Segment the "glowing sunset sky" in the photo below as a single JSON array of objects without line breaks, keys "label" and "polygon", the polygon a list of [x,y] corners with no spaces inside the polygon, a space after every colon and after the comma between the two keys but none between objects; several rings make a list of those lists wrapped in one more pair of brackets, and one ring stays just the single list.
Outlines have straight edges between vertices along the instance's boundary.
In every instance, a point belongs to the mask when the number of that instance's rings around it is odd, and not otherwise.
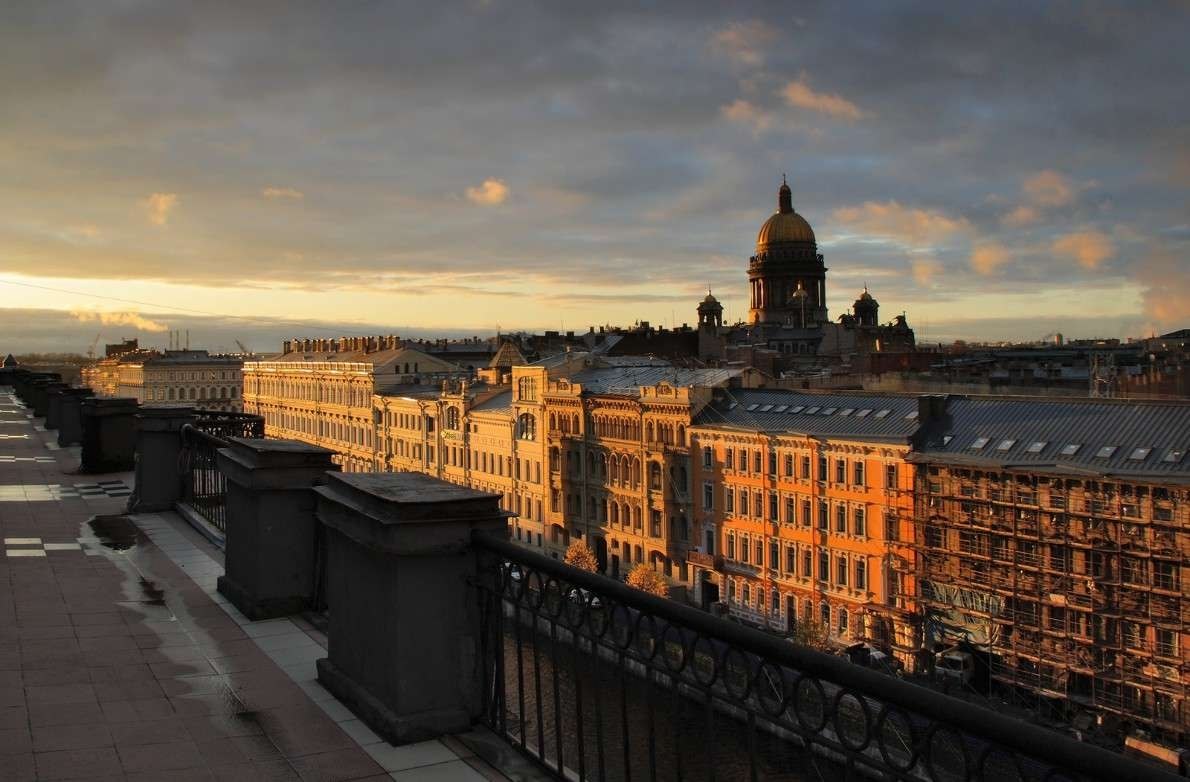
[{"label": "glowing sunset sky", "polygon": [[[278,334],[429,330],[448,333],[695,321],[694,307],[709,285],[734,319],[746,317],[746,267],[758,227],[773,210],[783,170],[826,256],[831,317],[844,313],[867,282],[887,319],[905,309],[921,339],[1136,335],[1190,326],[1190,48],[1190,15],[1185,4],[654,3],[647,12],[618,3],[156,2],[5,3],[0,26],[0,349],[84,349],[97,332],[163,343],[162,327],[193,328],[195,343],[236,334],[253,348],[274,349]],[[254,317],[229,325],[208,314]]]}]

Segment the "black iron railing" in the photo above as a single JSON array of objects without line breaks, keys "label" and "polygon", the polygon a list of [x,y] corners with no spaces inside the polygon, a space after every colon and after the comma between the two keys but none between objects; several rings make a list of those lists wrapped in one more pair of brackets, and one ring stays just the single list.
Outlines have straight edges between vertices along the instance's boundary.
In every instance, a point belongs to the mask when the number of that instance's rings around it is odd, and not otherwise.
[{"label": "black iron railing", "polygon": [[186,424],[181,431],[182,445],[180,470],[183,481],[182,501],[219,530],[226,531],[226,478],[219,469],[216,459],[216,450],[230,446],[228,441],[194,425]]},{"label": "black iron railing", "polygon": [[264,417],[255,414],[197,410],[194,412],[195,428],[224,439],[231,437],[264,438]]},{"label": "black iron railing", "polygon": [[854,778],[905,780],[1003,780],[1178,779],[1159,769],[851,663],[565,565],[502,539],[476,534],[484,722],[557,778],[607,780],[657,779],[766,780],[812,780]]}]

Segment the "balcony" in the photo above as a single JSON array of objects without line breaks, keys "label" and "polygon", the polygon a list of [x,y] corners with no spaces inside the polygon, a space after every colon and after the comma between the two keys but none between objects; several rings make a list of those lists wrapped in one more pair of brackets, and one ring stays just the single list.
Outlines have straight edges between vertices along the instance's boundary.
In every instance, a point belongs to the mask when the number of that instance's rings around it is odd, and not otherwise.
[{"label": "balcony", "polygon": [[[199,751],[200,734],[240,747],[216,731],[232,726],[260,738],[260,750],[304,776],[428,778],[427,763],[445,778],[501,778],[499,768],[513,757],[523,779],[527,762],[537,777],[582,778],[766,778],[803,770],[835,779],[851,769],[882,778],[925,778],[941,761],[960,778],[979,776],[979,764],[1013,765],[1064,776],[1153,777],[1149,767],[1063,736],[563,564],[509,541],[497,497],[411,474],[340,474],[329,467],[329,452],[297,442],[231,437],[219,444],[195,435],[198,424],[177,415],[140,411],[135,495],[138,509],[161,507],[93,527],[96,556],[42,546],[42,557],[57,564],[41,573],[34,555],[11,557],[9,568],[26,583],[79,571],[54,589],[75,613],[118,616],[121,643],[80,631],[74,640],[45,643],[36,632],[17,636],[36,670],[33,650],[60,660],[64,678],[101,660],[103,671],[136,658],[179,719],[185,736],[151,751],[127,747],[82,705],[67,709],[109,753],[85,771],[120,776],[137,768],[167,780],[174,768],[209,776],[210,755]],[[15,592],[17,627],[44,627],[47,609],[34,590]],[[40,530],[78,530],[82,513],[114,516],[127,497],[105,498],[54,525],[39,519]],[[222,530],[197,513],[186,524],[172,509],[191,504],[200,477],[207,506],[222,506]],[[127,689],[95,684],[43,693],[99,700]],[[22,549],[31,523],[0,516],[8,547]],[[259,779],[270,770],[248,756],[239,775]],[[48,453],[39,443],[20,441],[30,456]],[[0,412],[25,417],[22,407],[0,404]],[[26,685],[30,698],[41,698],[40,685]]]}]

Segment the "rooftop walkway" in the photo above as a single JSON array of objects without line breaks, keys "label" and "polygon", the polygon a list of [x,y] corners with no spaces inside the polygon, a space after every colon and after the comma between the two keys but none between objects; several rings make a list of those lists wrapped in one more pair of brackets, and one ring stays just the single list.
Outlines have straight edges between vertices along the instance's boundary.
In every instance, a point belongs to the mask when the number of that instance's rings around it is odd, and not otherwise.
[{"label": "rooftop walkway", "polygon": [[316,682],[314,660],[325,655],[325,637],[300,619],[250,622],[214,590],[223,555],[174,513],[122,516],[133,482],[131,474],[78,476],[78,448],[57,448],[53,436],[4,388],[0,388],[0,532],[4,553],[0,561],[0,780],[84,780],[504,780],[454,738],[395,747],[382,741]]}]

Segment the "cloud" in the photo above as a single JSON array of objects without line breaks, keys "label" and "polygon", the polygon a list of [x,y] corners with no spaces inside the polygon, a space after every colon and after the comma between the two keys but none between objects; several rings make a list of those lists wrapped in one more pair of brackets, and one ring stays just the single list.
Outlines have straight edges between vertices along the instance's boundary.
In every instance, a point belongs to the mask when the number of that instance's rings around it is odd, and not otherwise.
[{"label": "cloud", "polygon": [[970,260],[971,266],[977,273],[984,275],[991,275],[1001,266],[1008,262],[1010,258],[1006,248],[995,242],[985,242],[975,246],[972,251]]},{"label": "cloud", "polygon": [[971,226],[965,218],[955,218],[936,210],[907,207],[894,200],[885,202],[868,201],[859,206],[837,208],[832,214],[834,220],[845,225],[850,229],[870,236],[891,239],[910,246],[927,246],[939,243],[953,236],[970,232]]},{"label": "cloud", "polygon": [[755,68],[763,64],[767,47],[776,39],[777,33],[773,28],[758,20],[732,22],[714,34],[711,41],[712,49],[739,65]]},{"label": "cloud", "polygon": [[146,210],[148,219],[155,225],[164,226],[168,221],[170,214],[178,202],[178,195],[174,193],[154,193],[140,203]]},{"label": "cloud", "polygon": [[1145,287],[1142,295],[1145,314],[1163,328],[1182,327],[1190,320],[1190,275],[1186,274],[1186,263],[1184,257],[1166,247],[1158,247],[1137,264],[1135,279]]},{"label": "cloud", "polygon": [[754,132],[759,133],[768,129],[772,123],[772,115],[749,101],[742,99],[737,99],[733,103],[721,107],[720,112],[724,117],[733,122],[750,125]]},{"label": "cloud", "polygon": [[1091,229],[1066,234],[1055,239],[1052,245],[1054,253],[1076,260],[1080,265],[1087,269],[1096,269],[1105,261],[1115,255],[1115,247],[1110,237],[1099,231]]},{"label": "cloud", "polygon": [[510,192],[508,186],[501,179],[487,178],[479,187],[468,187],[465,192],[467,198],[474,203],[484,206],[496,206],[504,203]]},{"label": "cloud", "polygon": [[790,106],[811,110],[836,118],[851,121],[856,121],[868,115],[854,103],[836,94],[815,92],[806,82],[804,74],[797,80],[789,83],[780,92]]},{"label": "cloud", "polygon": [[103,325],[114,326],[127,326],[145,332],[162,332],[167,330],[168,326],[163,323],[146,318],[135,312],[104,312],[96,311],[76,310],[71,312],[71,316],[79,322],[97,322]]},{"label": "cloud", "polygon": [[1015,208],[1001,218],[1001,222],[1008,227],[1023,227],[1037,222],[1041,216],[1040,211],[1034,207],[1021,205]]},{"label": "cloud", "polygon": [[914,281],[921,287],[933,287],[935,279],[941,272],[943,268],[941,264],[935,260],[930,258],[922,258],[911,261],[911,270]]},{"label": "cloud", "polygon": [[1025,180],[1022,189],[1028,200],[1035,205],[1046,207],[1059,207],[1067,205],[1073,201],[1077,190],[1073,183],[1065,176],[1053,170],[1044,170]]},{"label": "cloud", "polygon": [[274,199],[282,198],[299,200],[304,198],[304,193],[296,189],[287,187],[274,187],[270,186],[262,189],[261,193],[265,198]]}]

